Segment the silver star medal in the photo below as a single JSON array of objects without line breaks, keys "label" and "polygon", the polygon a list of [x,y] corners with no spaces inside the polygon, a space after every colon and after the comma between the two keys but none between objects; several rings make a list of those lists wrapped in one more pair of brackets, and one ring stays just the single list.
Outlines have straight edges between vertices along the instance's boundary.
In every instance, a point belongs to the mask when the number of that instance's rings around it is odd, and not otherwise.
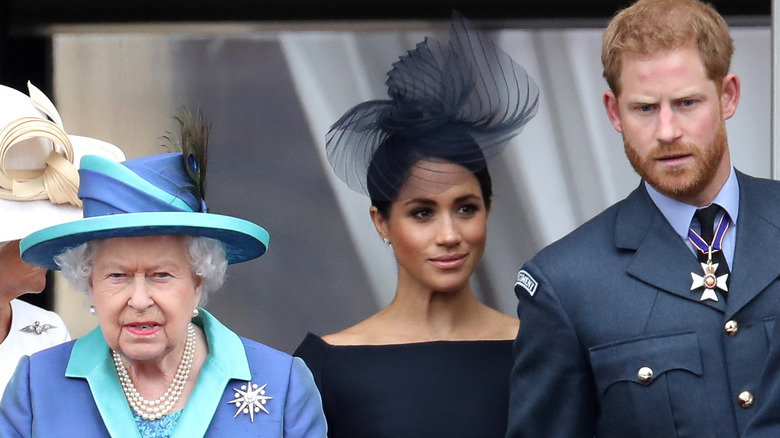
[{"label": "silver star medal", "polygon": [[720,276],[715,275],[718,265],[717,263],[712,263],[710,259],[705,263],[700,263],[704,272],[704,276],[701,276],[692,272],[691,274],[692,280],[690,291],[700,287],[704,287],[700,300],[701,301],[709,299],[717,302],[718,298],[714,289],[717,288],[727,292],[728,291],[727,280],[729,274],[725,274]]},{"label": "silver star medal", "polygon": [[39,335],[46,331],[50,329],[56,328],[57,327],[52,325],[48,324],[42,324],[38,321],[35,321],[34,324],[29,325],[24,327],[19,330],[22,332],[34,333]]},{"label": "silver star medal", "polygon": [[265,406],[269,400],[274,398],[266,395],[265,389],[267,384],[260,386],[253,384],[249,381],[246,385],[241,385],[240,389],[238,388],[233,388],[235,392],[235,399],[227,403],[231,404],[235,404],[238,408],[234,418],[236,418],[240,413],[249,414],[252,423],[254,420],[254,414],[260,412],[261,410],[267,414],[270,414]]}]

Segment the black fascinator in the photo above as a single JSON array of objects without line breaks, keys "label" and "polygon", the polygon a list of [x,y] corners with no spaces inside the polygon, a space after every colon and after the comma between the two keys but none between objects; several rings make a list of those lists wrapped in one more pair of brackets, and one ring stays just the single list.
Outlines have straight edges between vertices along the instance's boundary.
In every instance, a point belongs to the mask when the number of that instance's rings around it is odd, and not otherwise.
[{"label": "black fascinator", "polygon": [[411,167],[425,158],[435,158],[463,165],[474,173],[485,167],[485,158],[500,153],[510,138],[518,134],[522,128],[536,113],[539,97],[539,89],[527,72],[494,44],[490,37],[480,32],[462,15],[453,13],[448,42],[444,43],[427,38],[398,60],[387,74],[388,100],[374,100],[359,104],[348,111],[332,126],[326,137],[327,157],[336,174],[354,190],[369,195],[374,199],[393,200],[399,186],[409,176]]}]

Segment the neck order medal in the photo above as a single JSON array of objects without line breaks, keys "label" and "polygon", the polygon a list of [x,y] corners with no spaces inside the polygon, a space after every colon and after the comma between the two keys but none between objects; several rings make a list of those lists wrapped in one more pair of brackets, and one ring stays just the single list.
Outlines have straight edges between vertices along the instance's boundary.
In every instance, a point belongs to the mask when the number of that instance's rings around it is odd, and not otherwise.
[{"label": "neck order medal", "polygon": [[711,259],[706,263],[700,263],[704,273],[703,277],[695,273],[691,273],[692,280],[691,291],[704,286],[700,300],[701,302],[708,299],[718,302],[718,297],[714,290],[716,287],[724,291],[728,291],[727,280],[729,274],[725,274],[720,276],[715,275],[718,265],[717,263],[712,263]]},{"label": "neck order medal", "polygon": [[692,291],[699,288],[703,288],[700,301],[710,300],[719,301],[718,297],[715,291],[716,288],[728,293],[727,279],[729,275],[728,273],[718,276],[716,274],[719,263],[713,263],[712,256],[714,252],[721,251],[723,239],[731,222],[724,215],[719,222],[715,233],[711,242],[707,242],[697,233],[693,229],[689,229],[688,239],[693,245],[696,250],[707,255],[707,261],[700,263],[704,276],[691,272],[692,283],[690,289]]}]

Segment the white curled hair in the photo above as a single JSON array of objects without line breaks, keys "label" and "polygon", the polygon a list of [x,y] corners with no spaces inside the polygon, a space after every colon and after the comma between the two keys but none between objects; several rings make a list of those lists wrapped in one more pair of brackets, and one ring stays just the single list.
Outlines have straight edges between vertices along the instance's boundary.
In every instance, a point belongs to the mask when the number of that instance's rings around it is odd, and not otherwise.
[{"label": "white curled hair", "polygon": [[[225,249],[220,241],[202,236],[191,236],[187,235],[185,240],[187,257],[191,264],[193,275],[200,277],[202,281],[202,288],[199,305],[204,305],[210,293],[219,289],[222,285],[226,277],[227,262]],[[78,290],[86,294],[88,290],[92,269],[95,254],[105,240],[97,239],[65,250],[58,255],[54,257],[54,261],[60,268],[64,277]]]}]

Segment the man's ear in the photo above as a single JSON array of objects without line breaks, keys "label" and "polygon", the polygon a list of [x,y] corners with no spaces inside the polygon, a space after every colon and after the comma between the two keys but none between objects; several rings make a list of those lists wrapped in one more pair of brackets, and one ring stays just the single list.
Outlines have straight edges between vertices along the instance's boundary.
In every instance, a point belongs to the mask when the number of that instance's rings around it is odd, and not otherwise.
[{"label": "man's ear", "polygon": [[622,127],[619,109],[618,99],[611,90],[604,91],[603,100],[604,106],[606,110],[608,116],[614,128],[617,132],[622,134]]},{"label": "man's ear", "polygon": [[731,118],[736,111],[740,97],[741,90],[740,86],[740,82],[737,76],[733,73],[729,73],[724,78],[721,85],[721,93],[720,98],[722,115],[725,120]]}]

